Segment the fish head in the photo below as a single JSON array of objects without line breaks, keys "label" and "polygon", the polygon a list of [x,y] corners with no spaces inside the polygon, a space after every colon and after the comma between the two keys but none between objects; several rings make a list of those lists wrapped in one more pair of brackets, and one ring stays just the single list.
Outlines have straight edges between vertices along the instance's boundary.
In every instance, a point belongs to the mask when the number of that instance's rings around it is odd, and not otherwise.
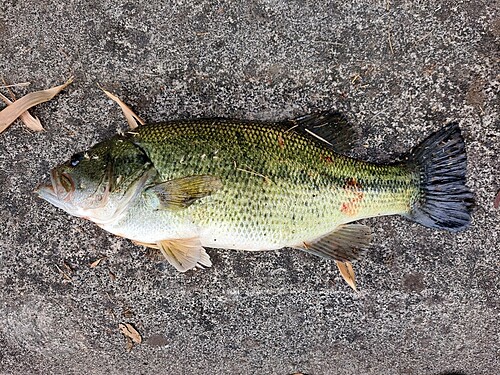
[{"label": "fish head", "polygon": [[118,136],[97,144],[86,151],[76,153],[66,162],[52,169],[50,173],[50,182],[42,184],[36,189],[36,193],[43,199],[74,216],[83,217],[98,223],[106,223],[115,219],[118,214],[123,212],[126,206],[152,176],[151,169],[151,163],[144,151],[126,139]]}]

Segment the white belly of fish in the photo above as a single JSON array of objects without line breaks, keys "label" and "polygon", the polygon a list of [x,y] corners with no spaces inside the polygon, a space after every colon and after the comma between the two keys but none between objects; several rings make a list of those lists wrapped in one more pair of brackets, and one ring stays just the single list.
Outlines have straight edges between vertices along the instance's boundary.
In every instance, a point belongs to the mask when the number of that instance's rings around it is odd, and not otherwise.
[{"label": "white belly of fish", "polygon": [[202,247],[233,249],[254,251],[271,250],[293,245],[282,240],[277,242],[270,233],[263,233],[257,228],[236,226],[225,223],[211,222],[201,225],[195,223],[186,216],[163,210],[152,210],[143,205],[136,205],[125,213],[121,218],[113,222],[98,225],[107,231],[119,236],[146,244],[155,244],[167,240],[176,240],[190,238],[198,238]]}]

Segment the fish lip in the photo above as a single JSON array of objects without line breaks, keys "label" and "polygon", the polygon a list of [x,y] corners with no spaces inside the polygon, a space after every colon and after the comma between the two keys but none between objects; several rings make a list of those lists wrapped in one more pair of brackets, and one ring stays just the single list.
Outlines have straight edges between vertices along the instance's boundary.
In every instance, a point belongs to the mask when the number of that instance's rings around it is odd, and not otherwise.
[{"label": "fish lip", "polygon": [[55,195],[55,192],[52,184],[50,183],[40,183],[35,189],[33,192],[38,195],[40,196],[45,194],[48,193]]},{"label": "fish lip", "polygon": [[52,183],[44,183],[42,184],[41,184],[36,188],[35,193],[41,198],[45,200],[53,205],[57,207],[62,207],[63,203],[58,196],[56,191]]},{"label": "fish lip", "polygon": [[[62,172],[59,177],[58,173],[56,169],[52,169],[50,173],[50,182],[41,184],[35,189],[35,193],[40,197],[57,206],[60,207],[62,202],[69,202],[71,199],[75,190],[75,185],[73,180],[69,174]],[[60,178],[65,178],[69,185],[69,190],[65,188],[63,184],[60,182]]]},{"label": "fish lip", "polygon": [[53,170],[51,170],[50,175],[50,182],[43,182],[41,183],[35,188],[34,193],[38,195],[43,198],[48,194],[52,196],[57,197],[57,193],[56,182],[55,184],[56,177]]}]

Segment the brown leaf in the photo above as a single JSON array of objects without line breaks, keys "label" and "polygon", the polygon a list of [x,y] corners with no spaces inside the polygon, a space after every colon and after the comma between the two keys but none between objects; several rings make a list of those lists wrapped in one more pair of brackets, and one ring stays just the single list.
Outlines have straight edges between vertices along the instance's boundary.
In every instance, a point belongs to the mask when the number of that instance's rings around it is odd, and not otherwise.
[{"label": "brown leaf", "polygon": [[[20,116],[21,121],[29,128],[35,131],[40,131],[44,130],[39,119],[32,116],[29,112],[30,111],[24,111]],[[0,94],[0,99],[1,99],[8,105],[10,105],[14,102],[5,97],[4,95]],[[13,100],[15,101],[15,97]],[[8,86],[3,86],[6,87]]]},{"label": "brown leaf", "polygon": [[[30,108],[36,105],[47,101],[51,99],[70,84],[73,80],[71,77],[67,82],[62,85],[43,90],[30,93],[9,105],[0,112],[0,133],[6,129],[19,117]],[[31,123],[33,126],[32,130],[38,131],[43,130],[42,126],[35,123]],[[30,123],[29,119],[27,123]]]},{"label": "brown leaf", "polygon": [[116,96],[110,92],[100,87],[108,97],[114,101],[120,106],[129,125],[131,129],[134,129],[138,127],[137,121],[138,122],[143,126],[145,122],[138,116],[120,99]]},{"label": "brown leaf", "polygon": [[105,256],[100,258],[99,258],[94,261],[90,264],[90,268],[94,268],[98,266],[103,260],[107,259],[107,257]]},{"label": "brown leaf", "polygon": [[142,337],[139,333],[133,326],[132,324],[126,323],[121,323],[118,325],[121,333],[126,337],[131,339],[133,343],[140,344],[142,341]]},{"label": "brown leaf", "polygon": [[344,262],[336,261],[336,263],[341,275],[347,283],[352,289],[356,291],[357,290],[356,286],[355,275],[352,265],[350,262]]},{"label": "brown leaf", "polygon": [[495,198],[494,203],[494,208],[497,209],[500,207],[500,192],[499,190]]}]

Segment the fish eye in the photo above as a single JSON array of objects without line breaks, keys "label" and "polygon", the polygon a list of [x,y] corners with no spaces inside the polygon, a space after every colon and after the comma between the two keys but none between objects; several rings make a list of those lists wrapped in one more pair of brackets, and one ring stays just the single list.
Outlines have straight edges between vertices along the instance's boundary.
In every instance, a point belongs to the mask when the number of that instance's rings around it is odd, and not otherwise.
[{"label": "fish eye", "polygon": [[70,164],[71,166],[76,167],[84,157],[84,154],[81,152],[73,155],[70,160]]}]

